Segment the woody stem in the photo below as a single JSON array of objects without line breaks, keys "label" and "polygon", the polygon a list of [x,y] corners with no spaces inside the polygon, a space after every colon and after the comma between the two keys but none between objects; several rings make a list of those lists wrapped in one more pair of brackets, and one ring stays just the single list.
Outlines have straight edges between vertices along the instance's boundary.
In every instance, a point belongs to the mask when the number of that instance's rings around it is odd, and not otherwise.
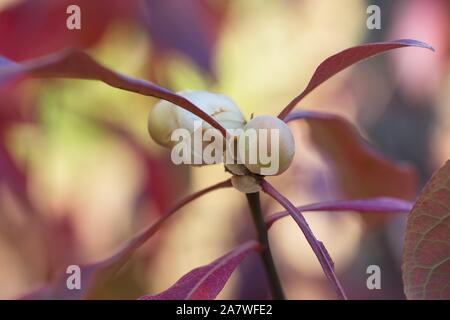
[{"label": "woody stem", "polygon": [[277,273],[276,268],[272,256],[269,245],[267,229],[262,214],[260,204],[260,198],[259,191],[255,193],[248,193],[246,194],[249,205],[251,210],[252,216],[257,233],[258,240],[263,245],[263,249],[260,254],[265,270],[269,283],[273,299],[278,300],[284,300],[285,298],[281,283]]}]

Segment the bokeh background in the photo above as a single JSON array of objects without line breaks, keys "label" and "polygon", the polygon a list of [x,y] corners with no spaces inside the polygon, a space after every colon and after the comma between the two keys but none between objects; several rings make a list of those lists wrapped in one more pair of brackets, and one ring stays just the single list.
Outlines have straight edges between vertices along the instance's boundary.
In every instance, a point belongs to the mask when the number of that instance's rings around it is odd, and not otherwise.
[{"label": "bokeh background", "polygon": [[[122,0],[26,0],[20,1],[0,0],[0,55],[20,61],[72,47],[84,48],[101,62],[119,72],[150,80],[171,90],[200,89],[225,93],[239,105],[247,119],[253,114],[275,114],[303,89],[318,64],[329,55],[363,42],[413,38],[424,41],[435,47],[436,53],[418,49],[402,49],[361,63],[338,75],[316,90],[301,103],[302,108],[339,114],[354,123],[361,133],[386,159],[409,164],[417,170],[418,178],[411,194],[396,193],[412,200],[428,178],[450,155],[450,135],[449,2],[445,0],[399,0],[395,1],[331,0],[232,1]],[[0,298],[13,299],[55,279],[67,265],[91,262],[107,256],[139,230],[159,218],[177,199],[228,177],[221,165],[191,168],[172,164],[169,151],[158,146],[147,136],[147,113],[157,100],[111,88],[93,81],[46,80],[22,82],[0,88]],[[209,263],[254,233],[244,195],[232,190],[221,190],[208,195],[182,210],[134,256],[124,269],[97,294],[96,298],[130,299],[164,290],[193,268]],[[405,217],[397,215],[382,218],[351,213],[305,213],[312,228],[327,247],[350,299],[403,299],[400,265]],[[333,159],[325,158],[311,142],[308,126],[300,123],[291,125],[297,140],[295,164],[282,176],[270,180],[297,205],[324,200],[351,198],[358,196],[340,188]],[[332,299],[335,295],[327,283],[319,265],[295,223],[285,218],[270,230],[270,240],[286,294],[291,299]],[[252,255],[237,270],[218,298],[225,299],[268,298],[264,274],[257,255]],[[66,29],[66,7],[75,3],[81,7],[81,30]],[[382,275],[382,290],[368,290],[366,268],[372,264],[380,265]],[[381,7],[381,30],[368,30],[366,9],[371,3]],[[263,196],[264,211],[269,214],[281,208]],[[359,179],[356,187],[361,195],[373,182]],[[377,185],[396,185],[391,176],[377,181]],[[381,187],[373,195],[384,195],[385,188]]]}]

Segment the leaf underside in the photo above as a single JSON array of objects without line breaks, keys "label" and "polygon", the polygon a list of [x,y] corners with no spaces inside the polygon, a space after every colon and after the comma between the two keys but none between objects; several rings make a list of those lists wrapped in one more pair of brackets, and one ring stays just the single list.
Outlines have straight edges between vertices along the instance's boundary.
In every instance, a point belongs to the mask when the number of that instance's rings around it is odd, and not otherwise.
[{"label": "leaf underside", "polygon": [[[292,112],[284,121],[300,120],[306,122],[309,129],[310,139],[314,146],[327,163],[333,174],[333,181],[341,199],[365,199],[381,197],[391,197],[409,200],[415,196],[417,187],[417,176],[414,167],[404,162],[392,161],[386,158],[364,139],[358,131],[356,127],[343,117],[337,115],[304,110]],[[362,217],[367,226],[376,226],[390,219],[391,215],[381,215],[368,213]]]},{"label": "leaf underside", "polygon": [[405,294],[408,299],[450,299],[450,160],[434,174],[421,193],[408,217],[405,237],[402,268]]}]

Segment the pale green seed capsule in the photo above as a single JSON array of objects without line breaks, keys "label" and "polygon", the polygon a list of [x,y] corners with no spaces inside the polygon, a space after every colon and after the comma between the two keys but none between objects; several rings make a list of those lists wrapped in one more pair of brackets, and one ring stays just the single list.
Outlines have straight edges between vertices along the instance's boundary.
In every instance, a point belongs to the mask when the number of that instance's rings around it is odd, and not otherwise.
[{"label": "pale green seed capsule", "polygon": [[[166,147],[172,147],[174,143],[170,138],[172,133],[175,129],[182,128],[186,129],[192,133],[194,129],[194,121],[201,121],[199,117],[169,102],[162,100],[155,105],[149,113],[148,122],[148,131],[153,140],[159,144]],[[212,93],[205,91],[196,91],[191,90],[178,92],[178,94],[184,97],[205,112],[211,116],[226,129],[235,129],[242,128],[245,124],[245,120],[240,110],[231,99],[222,94]],[[204,121],[202,123],[202,131],[212,128],[209,124]]]},{"label": "pale green seed capsule", "polygon": [[240,155],[241,160],[249,170],[253,173],[261,175],[277,175],[282,173],[289,168],[295,153],[295,142],[291,131],[287,125],[281,120],[273,116],[257,116],[249,121],[244,128],[244,133],[239,137]]}]

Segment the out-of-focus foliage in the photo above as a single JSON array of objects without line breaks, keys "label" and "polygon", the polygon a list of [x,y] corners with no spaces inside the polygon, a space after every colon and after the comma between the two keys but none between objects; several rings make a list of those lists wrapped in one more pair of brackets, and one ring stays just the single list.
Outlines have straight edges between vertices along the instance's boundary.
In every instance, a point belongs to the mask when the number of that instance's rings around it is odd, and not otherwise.
[{"label": "out-of-focus foliage", "polygon": [[[0,55],[19,61],[68,47],[84,48],[112,69],[140,78],[145,78],[174,90],[201,89],[224,92],[234,99],[249,119],[250,114],[276,114],[304,87],[318,64],[328,55],[368,40],[391,40],[395,38],[415,38],[429,42],[437,50],[434,56],[420,50],[405,50],[360,66],[337,76],[305,99],[300,107],[336,113],[353,122],[384,156],[403,161],[416,168],[423,182],[450,155],[450,74],[448,66],[449,13],[447,0],[401,0],[391,5],[381,2],[382,30],[368,31],[365,23],[367,2],[354,0],[336,1],[265,1],[263,6],[259,0],[213,1],[97,1],[24,0],[0,2]],[[101,83],[64,80],[11,83],[0,91],[0,290],[1,298],[18,297],[45,283],[56,281],[68,264],[87,264],[105,257],[138,230],[156,219],[182,195],[224,179],[226,175],[220,166],[193,168],[172,165],[169,154],[149,139],[146,132],[146,115],[156,100],[108,88]],[[96,298],[135,298],[151,292],[162,292],[189,270],[213,260],[253,231],[243,196],[232,190],[224,190],[218,195],[210,195],[187,208],[135,256],[110,284],[95,294]],[[333,256],[350,298],[404,298],[399,265],[405,217],[397,217],[369,229],[358,214],[304,215]],[[349,184],[352,192],[344,192],[334,170],[313,145],[318,133],[302,123],[292,125],[297,143],[295,163],[284,176],[272,180],[296,205],[318,201],[372,194],[371,179],[355,174],[359,187]],[[323,279],[319,266],[293,222],[285,218],[271,229],[271,242],[288,298],[333,298],[333,293]],[[264,278],[258,261],[251,255],[218,298],[246,298],[265,297]],[[80,5],[82,12],[82,30],[72,31],[65,29],[67,3]],[[367,290],[366,267],[375,263],[382,268],[383,290]],[[418,190],[409,184],[392,190],[411,199]],[[263,206],[267,213],[281,209],[265,198]],[[343,159],[339,166],[357,173],[357,168]],[[387,188],[400,180],[386,174]],[[341,159],[337,149],[332,158]]]},{"label": "out-of-focus foliage", "polygon": [[436,172],[421,193],[408,218],[405,240],[405,245],[403,257],[403,278],[405,285],[405,293],[408,299],[450,299],[450,259],[450,244],[449,240],[450,228],[450,160]]}]

